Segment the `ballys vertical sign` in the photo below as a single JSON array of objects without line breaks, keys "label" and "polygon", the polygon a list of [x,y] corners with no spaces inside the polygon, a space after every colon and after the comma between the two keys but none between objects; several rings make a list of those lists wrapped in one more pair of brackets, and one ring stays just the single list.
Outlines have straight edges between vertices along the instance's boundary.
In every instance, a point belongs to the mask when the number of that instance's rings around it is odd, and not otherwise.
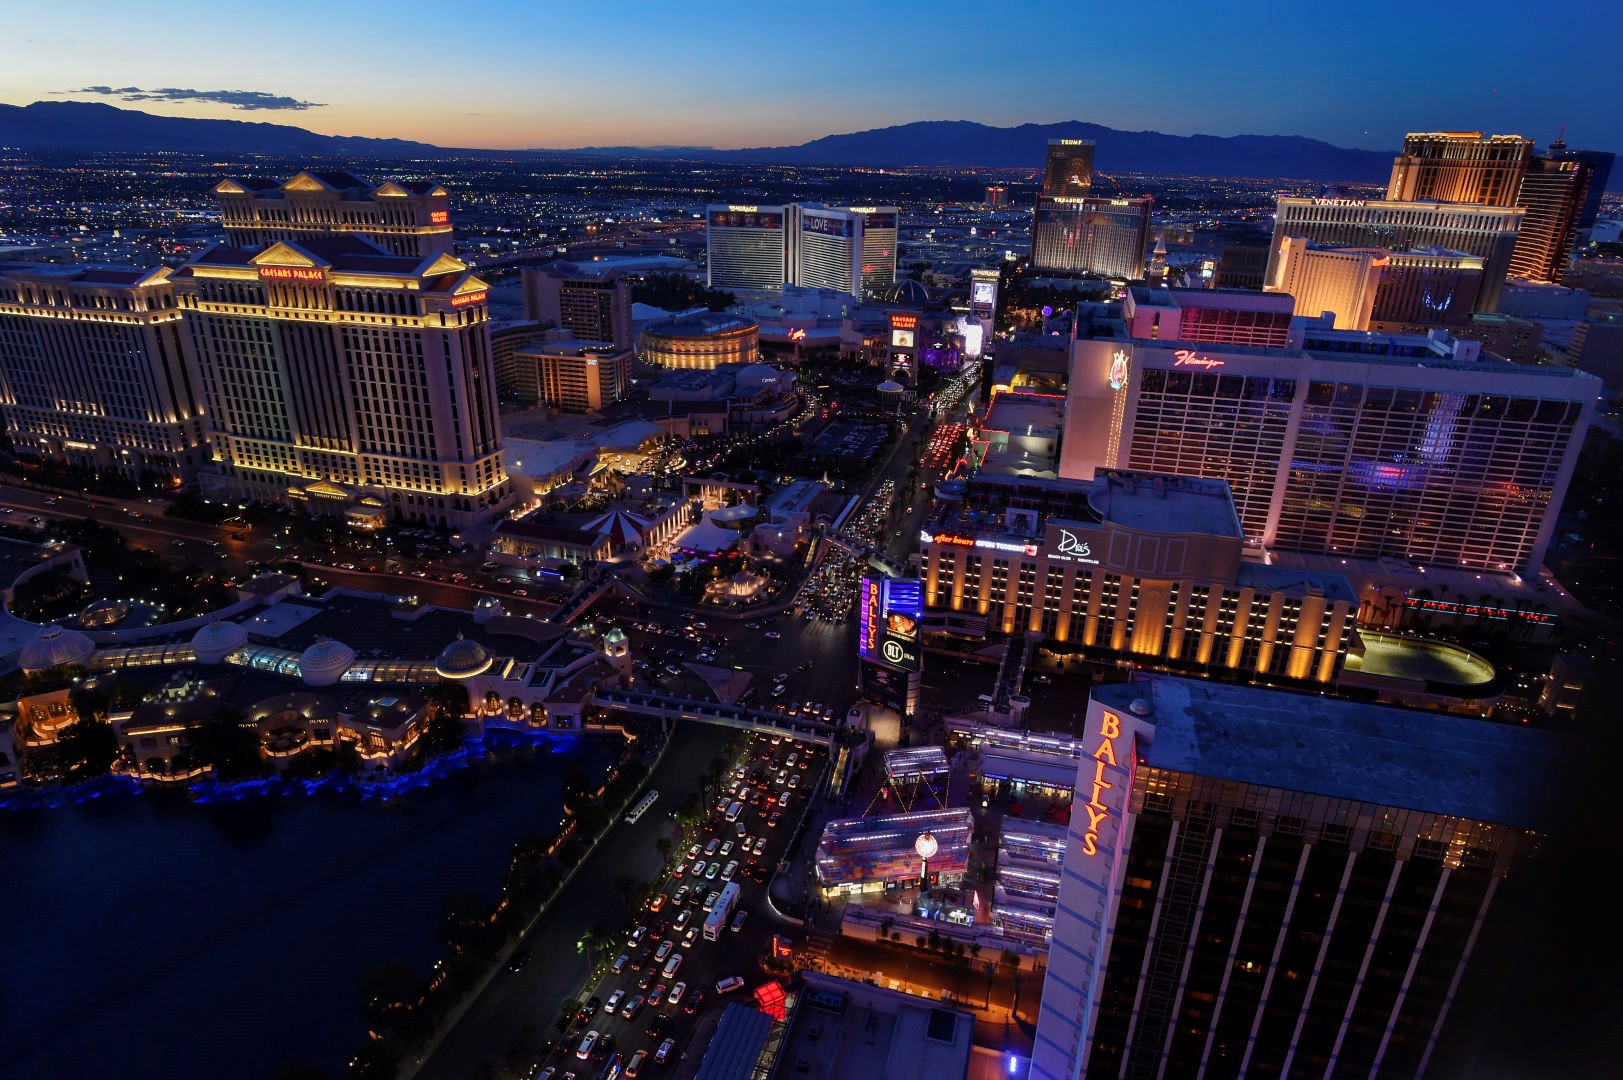
[{"label": "ballys vertical sign", "polygon": [[1098,854],[1098,831],[1109,815],[1109,809],[1101,800],[1102,793],[1116,786],[1105,779],[1104,771],[1107,764],[1112,767],[1118,767],[1116,740],[1121,736],[1121,721],[1118,715],[1108,710],[1103,710],[1101,717],[1099,732],[1102,738],[1098,748],[1093,752],[1094,766],[1090,798],[1083,808],[1088,816],[1088,826],[1083,838],[1083,853],[1090,856]]}]

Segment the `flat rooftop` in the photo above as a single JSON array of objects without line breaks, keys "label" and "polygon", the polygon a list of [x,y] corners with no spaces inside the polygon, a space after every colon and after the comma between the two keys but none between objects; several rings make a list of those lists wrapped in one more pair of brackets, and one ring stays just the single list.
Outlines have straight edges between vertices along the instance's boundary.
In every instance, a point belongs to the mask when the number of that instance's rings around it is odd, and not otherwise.
[{"label": "flat rooftop", "polygon": [[1062,426],[1065,402],[1062,397],[1011,392],[996,394],[988,411],[983,425],[985,429],[1004,432],[1017,436],[1043,435],[1057,437]]},{"label": "flat rooftop", "polygon": [[1143,758],[1148,766],[1196,775],[1518,827],[1551,829],[1560,823],[1562,777],[1571,763],[1572,743],[1560,734],[1436,712],[1372,705],[1321,696],[1151,675],[1135,682],[1095,687],[1092,698],[1112,708],[1126,711],[1134,700],[1148,699],[1155,731]]},{"label": "flat rooftop", "polygon": [[802,989],[778,1055],[778,1074],[800,1080],[963,1080],[967,1075],[975,1025],[973,1016],[913,995],[810,971],[802,973]]}]

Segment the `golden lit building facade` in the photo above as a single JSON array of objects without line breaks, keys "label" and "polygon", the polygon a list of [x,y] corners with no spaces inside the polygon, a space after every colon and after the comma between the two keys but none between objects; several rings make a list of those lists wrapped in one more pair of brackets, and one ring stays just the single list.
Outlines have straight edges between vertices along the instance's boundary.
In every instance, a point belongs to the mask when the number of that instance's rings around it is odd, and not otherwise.
[{"label": "golden lit building facade", "polygon": [[1287,237],[1283,240],[1275,278],[1264,285],[1264,292],[1287,294],[1294,299],[1295,315],[1316,317],[1329,312],[1334,318],[1334,329],[1367,331],[1387,254],[1380,249],[1325,248],[1298,237]]},{"label": "golden lit building facade", "polygon": [[1533,151],[1532,140],[1516,135],[1484,135],[1480,132],[1408,133],[1402,154],[1395,159],[1388,186],[1387,199],[1399,201],[1429,201],[1505,207],[1515,206]]},{"label": "golden lit building facade", "polygon": [[1263,681],[1328,685],[1338,678],[1354,629],[1358,600],[1345,576],[1278,568],[1242,558],[1242,533],[1228,485],[1222,481],[1113,471],[1085,481],[982,476],[966,484],[962,498],[937,504],[919,536],[926,630],[967,636],[1037,634],[1056,642],[1075,644],[1090,659],[1136,662],[1150,667],[1215,674],[1227,672]]},{"label": "golden lit building facade", "polygon": [[510,486],[502,459],[484,282],[453,256],[397,256],[358,236],[328,236],[258,248],[215,247],[175,272],[175,292],[189,332],[185,340],[201,380],[213,460],[198,476],[207,498],[260,499],[368,521],[397,517],[455,528],[491,519],[510,501]]},{"label": "golden lit building facade", "polygon": [[596,412],[627,397],[631,384],[632,350],[562,342],[520,349],[514,356],[513,365],[519,385],[531,382],[537,400],[548,407],[575,413]]},{"label": "golden lit building facade", "polygon": [[204,426],[200,396],[184,359],[182,319],[166,268],[0,264],[0,412],[4,413],[6,433],[16,450],[99,473],[115,472],[131,480],[179,483],[188,478],[204,455]]},{"label": "golden lit building facade", "polygon": [[253,248],[286,239],[307,239],[344,234],[364,236],[395,255],[421,257],[454,254],[448,191],[434,181],[387,181],[377,186],[343,171],[304,171],[283,182],[225,178],[213,188],[229,245]]},{"label": "golden lit building facade", "polygon": [[732,316],[711,314],[688,316],[647,325],[640,335],[638,352],[644,362],[666,368],[710,370],[721,364],[754,364],[759,358],[759,327],[755,321]]}]

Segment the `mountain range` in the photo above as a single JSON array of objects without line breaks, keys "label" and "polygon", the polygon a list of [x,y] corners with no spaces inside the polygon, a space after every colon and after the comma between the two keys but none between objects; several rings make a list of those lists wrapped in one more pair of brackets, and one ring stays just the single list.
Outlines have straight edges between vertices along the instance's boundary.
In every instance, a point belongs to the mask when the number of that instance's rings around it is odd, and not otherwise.
[{"label": "mountain range", "polygon": [[[1393,153],[1343,148],[1301,136],[1179,136],[1150,131],[1130,132],[1078,121],[998,127],[966,121],[926,121],[820,138],[800,145],[729,150],[701,147],[587,147],[532,150],[535,154],[630,157],[775,164],[892,167],[915,166],[1041,168],[1048,138],[1088,138],[1096,141],[1095,167],[1105,172],[1220,177],[1286,178],[1312,181],[1381,182],[1389,174]],[[33,151],[178,152],[319,157],[425,157],[476,154],[478,150],[442,147],[404,140],[322,135],[290,125],[228,120],[169,117],[94,102],[48,101],[22,106],[0,105],[0,145]],[[515,151],[482,151],[507,156]]]}]

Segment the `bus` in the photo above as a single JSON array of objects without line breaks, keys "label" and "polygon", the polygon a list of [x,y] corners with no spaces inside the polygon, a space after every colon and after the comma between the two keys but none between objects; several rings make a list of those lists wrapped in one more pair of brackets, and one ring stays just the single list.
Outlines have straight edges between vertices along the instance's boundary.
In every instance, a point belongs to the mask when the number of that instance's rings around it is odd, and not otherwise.
[{"label": "bus", "polygon": [[706,940],[716,941],[726,929],[740,895],[740,886],[735,882],[729,882],[723,889],[716,903],[707,917],[703,926],[703,935]]},{"label": "bus", "polygon": [[636,823],[651,806],[657,801],[659,793],[651,788],[629,812],[624,819],[626,823]]}]

